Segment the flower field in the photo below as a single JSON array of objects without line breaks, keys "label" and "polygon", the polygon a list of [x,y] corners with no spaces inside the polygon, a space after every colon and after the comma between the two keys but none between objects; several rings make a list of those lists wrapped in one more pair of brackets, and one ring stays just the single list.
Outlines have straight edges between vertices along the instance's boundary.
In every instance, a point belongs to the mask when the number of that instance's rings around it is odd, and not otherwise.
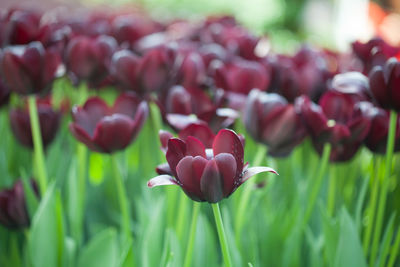
[{"label": "flower field", "polygon": [[0,262],[0,266],[66,267],[189,266],[350,266],[389,267],[400,266],[400,155],[400,49],[377,37],[365,42],[355,40],[348,52],[339,52],[305,43],[292,53],[279,53],[271,49],[268,37],[255,35],[232,16],[210,16],[194,20],[178,19],[167,21],[158,20],[137,8],[98,10],[72,13],[44,12],[15,8],[0,11]]}]

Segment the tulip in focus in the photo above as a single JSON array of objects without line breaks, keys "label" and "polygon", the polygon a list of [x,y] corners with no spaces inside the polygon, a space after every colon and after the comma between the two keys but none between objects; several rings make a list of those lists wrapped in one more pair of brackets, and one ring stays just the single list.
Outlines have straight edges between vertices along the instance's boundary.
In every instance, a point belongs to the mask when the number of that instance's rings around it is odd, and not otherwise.
[{"label": "tulip in focus", "polygon": [[242,142],[237,134],[231,130],[223,129],[218,132],[213,141],[212,148],[207,148],[197,137],[189,136],[184,140],[177,138],[170,138],[167,144],[166,157],[168,164],[168,168],[162,170],[162,175],[155,177],[148,182],[148,186],[151,187],[162,185],[179,185],[189,198],[195,201],[203,202],[216,203],[229,196],[242,184],[251,177],[256,174],[263,172],[270,172],[277,173],[269,167],[258,167],[248,168],[248,164],[244,164],[243,160],[244,154],[244,147]]},{"label": "tulip in focus", "polygon": [[83,143],[91,150],[102,153],[112,153],[125,148],[135,139],[143,125],[148,115],[148,108],[147,104],[131,94],[121,94],[115,101],[113,106],[109,107],[100,97],[92,97],[88,99],[82,107],[75,106],[72,110],[73,121],[69,127],[72,133],[77,140]]}]

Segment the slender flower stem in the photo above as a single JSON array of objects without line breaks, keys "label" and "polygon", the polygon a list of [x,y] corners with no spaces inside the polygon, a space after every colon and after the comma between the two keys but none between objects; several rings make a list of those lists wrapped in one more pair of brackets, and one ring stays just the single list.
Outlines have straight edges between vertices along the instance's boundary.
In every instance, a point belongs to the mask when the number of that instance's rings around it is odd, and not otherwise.
[{"label": "slender flower stem", "polygon": [[193,251],[195,238],[197,223],[199,213],[200,209],[200,203],[195,201],[193,203],[192,219],[190,229],[190,233],[187,245],[186,256],[185,255],[184,267],[190,267],[191,265],[192,260],[193,256]]},{"label": "slender flower stem", "polygon": [[[245,215],[245,211],[248,206],[250,199],[250,197],[255,181],[254,179],[250,179],[245,183],[244,187],[236,214],[235,215],[235,236],[236,242],[239,246],[240,242],[241,230],[244,224],[244,221],[246,217]],[[253,162],[254,166],[259,166],[262,162],[263,158],[264,159],[267,152],[267,148],[263,145],[259,145],[255,156]]]},{"label": "slender flower stem", "polygon": [[117,191],[120,208],[120,211],[122,215],[122,230],[125,235],[129,238],[131,237],[130,218],[129,204],[125,190],[125,188],[123,182],[122,176],[118,167],[117,159],[115,154],[111,155],[112,166],[114,174],[113,176],[115,184],[117,188]]},{"label": "slender flower stem", "polygon": [[369,249],[372,233],[373,228],[376,209],[378,196],[379,184],[379,171],[380,161],[378,157],[375,157],[374,164],[374,168],[375,172],[374,174],[372,188],[371,197],[368,210],[367,209],[368,223],[366,227],[367,227],[365,231],[363,243],[364,254],[368,255]]},{"label": "slender flower stem", "polygon": [[215,204],[211,204],[213,211],[214,216],[220,243],[223,257],[224,261],[225,267],[231,267],[232,263],[227,240],[220,211],[219,204],[217,203],[213,203]]},{"label": "slender flower stem", "polygon": [[42,138],[37,107],[36,103],[36,99],[35,95],[30,95],[28,98],[29,111],[32,134],[33,143],[34,147],[34,154],[35,162],[37,173],[37,177],[41,194],[44,195],[47,187],[47,173],[45,163],[44,151],[43,149]]},{"label": "slender flower stem", "polygon": [[394,243],[391,250],[390,255],[388,262],[387,267],[393,267],[394,265],[400,250],[400,227],[398,227],[396,237],[394,241]]},{"label": "slender flower stem", "polygon": [[329,216],[333,216],[334,212],[335,204],[336,183],[336,178],[337,180],[336,173],[336,167],[332,165],[329,179],[328,197],[327,204],[327,208],[328,214]]},{"label": "slender flower stem", "polygon": [[325,143],[323,150],[323,154],[321,159],[320,168],[318,169],[318,173],[314,176],[315,178],[310,194],[310,198],[308,202],[308,205],[306,209],[302,227],[306,226],[310,218],[316,202],[317,197],[321,187],[323,179],[329,160],[331,150],[331,146],[330,143]]},{"label": "slender flower stem", "polygon": [[383,180],[380,192],[377,213],[376,223],[371,251],[370,266],[374,266],[377,255],[379,243],[382,227],[384,216],[387,197],[388,190],[390,179],[390,175],[392,164],[393,153],[395,140],[396,129],[397,113],[392,110],[390,114],[390,118],[388,138],[386,150],[386,154],[385,171]]},{"label": "slender flower stem", "polygon": [[87,150],[86,146],[82,144],[78,144],[77,147],[78,168],[77,172],[77,176],[78,182],[77,180],[78,190],[78,215],[79,221],[78,226],[77,239],[78,245],[80,245],[82,241],[83,218],[84,216],[85,207],[86,185],[87,162]]}]

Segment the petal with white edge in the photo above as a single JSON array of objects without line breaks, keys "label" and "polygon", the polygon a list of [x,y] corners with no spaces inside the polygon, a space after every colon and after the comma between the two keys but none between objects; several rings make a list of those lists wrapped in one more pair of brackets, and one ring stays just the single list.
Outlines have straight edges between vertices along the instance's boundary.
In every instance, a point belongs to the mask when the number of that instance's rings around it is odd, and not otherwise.
[{"label": "petal with white edge", "polygon": [[252,168],[248,168],[244,173],[242,178],[241,183],[243,183],[253,176],[260,173],[265,172],[271,172],[275,174],[279,175],[275,170],[269,167],[250,167]]},{"label": "petal with white edge", "polygon": [[174,178],[172,176],[166,175],[160,175],[153,178],[148,181],[147,186],[150,188],[158,186],[169,185],[178,185]]}]

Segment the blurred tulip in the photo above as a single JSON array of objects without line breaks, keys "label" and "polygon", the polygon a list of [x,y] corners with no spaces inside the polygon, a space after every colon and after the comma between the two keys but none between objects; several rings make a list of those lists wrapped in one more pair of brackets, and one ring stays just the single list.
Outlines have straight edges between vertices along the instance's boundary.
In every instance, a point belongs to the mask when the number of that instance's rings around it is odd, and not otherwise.
[{"label": "blurred tulip", "polygon": [[255,140],[268,146],[268,152],[271,156],[282,157],[289,155],[294,148],[296,146],[302,142],[306,135],[306,130],[301,120],[300,114],[292,104],[288,104],[286,100],[281,96],[273,93],[268,94],[255,89],[251,91],[248,97],[244,111],[243,118],[246,129]]},{"label": "blurred tulip", "polygon": [[372,96],[370,91],[369,82],[368,78],[361,73],[357,72],[346,72],[348,73],[339,74],[335,75],[331,82],[330,89],[347,95],[351,96],[355,102],[364,101],[372,101]]},{"label": "blurred tulip", "polygon": [[101,36],[93,38],[84,36],[79,36],[72,39],[68,44],[65,51],[65,62],[68,73],[74,83],[77,84],[86,79],[92,86],[97,86],[103,82],[107,78],[112,56],[117,49],[117,43],[113,37],[101,35]]},{"label": "blurred tulip", "polygon": [[10,96],[10,90],[8,86],[7,87],[0,76],[0,107],[6,105],[8,103]]},{"label": "blurred tulip", "polygon": [[215,82],[216,86],[230,92],[245,94],[247,95],[252,89],[258,89],[262,91],[266,90],[270,82],[270,77],[268,72],[266,68],[262,65],[254,61],[250,61],[237,59],[237,60],[217,66],[215,70]]},{"label": "blurred tulip", "polygon": [[111,74],[119,87],[124,90],[132,91],[140,95],[142,93],[137,83],[137,68],[140,60],[138,56],[128,50],[122,50],[115,53],[112,58],[111,70]]},{"label": "blurred tulip", "polygon": [[[37,106],[40,129],[41,129],[42,141],[44,147],[48,146],[52,142],[56,135],[60,125],[61,117],[61,112],[55,111],[52,107],[51,103],[50,98],[45,98],[43,99],[37,99]],[[24,146],[29,148],[33,148],[33,144],[31,126],[29,111],[27,105],[23,108],[13,109],[10,110],[10,122],[12,131],[17,140]]]},{"label": "blurred tulip", "polygon": [[185,55],[183,54],[177,56],[177,72],[176,83],[181,85],[187,88],[199,88],[204,84],[206,76],[206,72],[203,59],[198,53],[194,52],[190,52]]},{"label": "blurred tulip", "polygon": [[147,104],[131,94],[121,94],[115,101],[113,106],[109,107],[100,97],[92,97],[87,100],[83,107],[79,107],[75,106],[72,111],[73,122],[69,126],[72,133],[77,140],[85,144],[91,150],[103,153],[112,153],[125,148],[136,138],[146,119],[148,114],[148,108]]},{"label": "blurred tulip", "polygon": [[273,169],[266,167],[261,167],[247,168],[247,164],[243,163],[244,148],[240,138],[232,130],[222,129],[216,136],[213,141],[212,149],[207,149],[200,140],[192,136],[188,136],[185,141],[177,138],[172,138],[168,140],[166,155],[168,167],[157,171],[167,171],[147,182],[149,187],[163,185],[179,185],[183,190],[192,200],[201,202],[206,201],[212,203],[218,202],[225,198],[229,197],[237,188],[252,176],[261,172],[271,172],[276,173]]},{"label": "blurred tulip", "polygon": [[330,157],[330,161],[339,162],[346,161],[352,158],[362,144],[370,129],[370,121],[366,113],[364,106],[365,102],[361,102],[355,103],[351,96],[334,91],[329,91],[324,94],[320,100],[319,105],[313,104],[308,97],[304,96],[300,98],[298,104],[301,110],[301,114],[311,136],[314,146],[321,156],[324,144],[328,142],[332,144],[332,149]]},{"label": "blurred tulip", "polygon": [[[371,103],[367,109],[367,111],[371,121],[371,127],[369,132],[365,140],[365,144],[372,152],[380,154],[384,154],[386,153],[388,133],[389,127],[389,123],[390,111],[386,110],[377,107],[373,107]],[[398,114],[397,119],[397,124],[396,128],[395,141],[394,152],[400,151],[400,117]]]},{"label": "blurred tulip", "polygon": [[37,41],[37,37],[39,36],[40,29],[39,31],[40,26],[41,14],[30,10],[16,9],[18,10],[11,10],[9,16],[8,22],[6,28],[6,44],[11,45],[20,45],[29,44],[30,42]]},{"label": "blurred tulip", "polygon": [[0,61],[0,71],[6,85],[13,91],[23,95],[45,93],[49,91],[51,87],[61,61],[59,54],[52,50],[46,50],[40,42],[34,42],[26,46],[10,47],[3,50]]},{"label": "blurred tulip", "polygon": [[[25,195],[23,185],[21,180],[17,180],[11,189],[3,189],[0,193],[0,224],[10,229],[21,229],[29,226],[30,222],[26,204],[25,199]],[[38,189],[33,179],[32,181],[32,187],[35,193],[38,195]]]},{"label": "blurred tulip", "polygon": [[400,62],[394,58],[390,58],[383,67],[379,66],[375,66],[372,70],[369,76],[370,80],[370,87],[374,98],[381,107],[385,109],[392,109],[396,111],[396,112],[400,112]]}]

